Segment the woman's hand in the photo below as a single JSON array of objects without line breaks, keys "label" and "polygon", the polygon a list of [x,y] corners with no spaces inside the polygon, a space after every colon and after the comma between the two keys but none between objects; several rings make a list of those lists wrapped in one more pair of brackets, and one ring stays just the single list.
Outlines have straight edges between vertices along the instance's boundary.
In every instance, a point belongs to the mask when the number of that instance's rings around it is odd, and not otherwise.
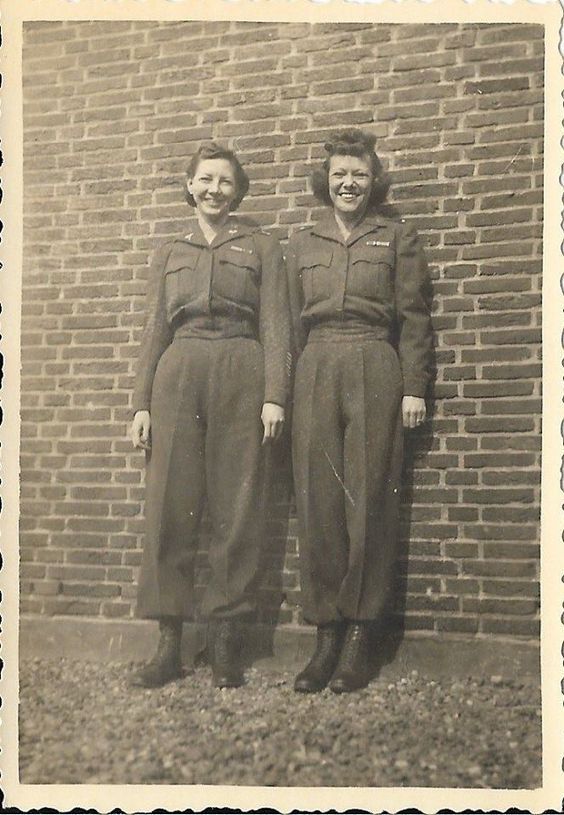
[{"label": "woman's hand", "polygon": [[147,410],[140,410],[135,413],[132,423],[130,434],[133,445],[136,448],[147,450],[150,449],[150,431],[151,423],[150,412]]},{"label": "woman's hand", "polygon": [[274,403],[265,402],[263,406],[261,417],[264,428],[263,444],[269,440],[276,441],[280,436],[282,432],[284,420],[284,408]]},{"label": "woman's hand", "polygon": [[402,399],[402,409],[403,427],[412,429],[418,426],[424,422],[426,417],[426,404],[424,398],[407,395]]}]

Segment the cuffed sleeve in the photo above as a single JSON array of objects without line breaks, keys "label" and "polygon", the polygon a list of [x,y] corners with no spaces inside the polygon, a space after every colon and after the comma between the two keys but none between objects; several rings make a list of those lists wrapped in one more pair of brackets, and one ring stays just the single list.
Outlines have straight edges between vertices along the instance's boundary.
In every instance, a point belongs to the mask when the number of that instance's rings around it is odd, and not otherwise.
[{"label": "cuffed sleeve", "polygon": [[396,248],[395,289],[395,301],[399,335],[398,350],[403,377],[405,395],[424,397],[430,377],[432,346],[432,332],[430,314],[429,275],[423,248],[415,230],[401,223],[398,229]]},{"label": "cuffed sleeve", "polygon": [[291,367],[290,342],[290,317],[288,301],[288,290],[282,254],[279,243],[273,236],[258,232],[255,236],[255,242],[259,251],[261,260],[261,276],[259,326],[260,340],[264,350],[265,370],[265,394],[264,401],[282,406],[287,404]]},{"label": "cuffed sleeve", "polygon": [[168,256],[172,248],[172,243],[168,242],[157,248],[153,256],[150,269],[146,302],[145,324],[139,351],[132,408],[133,412],[150,409],[151,395],[154,376],[160,357],[172,340],[172,334],[170,326],[167,320],[164,289],[165,285],[165,267]]}]

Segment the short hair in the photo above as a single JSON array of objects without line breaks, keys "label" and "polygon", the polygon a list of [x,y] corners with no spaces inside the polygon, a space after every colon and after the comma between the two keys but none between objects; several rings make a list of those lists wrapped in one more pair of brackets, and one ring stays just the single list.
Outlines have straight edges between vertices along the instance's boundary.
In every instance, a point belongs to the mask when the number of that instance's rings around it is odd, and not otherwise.
[{"label": "short hair", "polygon": [[372,185],[368,205],[368,209],[375,209],[385,201],[390,185],[390,179],[374,149],[376,137],[359,129],[346,129],[333,134],[332,140],[324,145],[328,156],[321,165],[314,169],[311,176],[312,186],[315,197],[326,205],[332,205],[329,190],[329,169],[331,157],[335,155],[352,156],[369,159],[373,176]]},{"label": "short hair", "polygon": [[[225,159],[230,163],[234,173],[236,188],[236,195],[230,205],[230,210],[233,211],[237,209],[248,191],[249,187],[249,179],[246,173],[234,152],[212,141],[201,144],[186,168],[186,175],[187,179],[193,179],[201,161],[211,159]],[[188,204],[195,208],[196,202],[186,186],[185,191],[185,196]]]}]

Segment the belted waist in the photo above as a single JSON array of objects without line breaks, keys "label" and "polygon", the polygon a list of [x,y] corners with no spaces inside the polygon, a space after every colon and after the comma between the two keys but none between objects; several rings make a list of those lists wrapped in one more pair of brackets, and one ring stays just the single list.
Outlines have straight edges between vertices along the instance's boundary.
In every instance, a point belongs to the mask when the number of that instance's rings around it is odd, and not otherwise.
[{"label": "belted waist", "polygon": [[334,321],[319,323],[312,326],[309,331],[308,338],[308,342],[331,341],[363,341],[380,340],[389,341],[390,337],[390,331],[388,327],[379,325],[374,325],[352,320],[350,321]]},{"label": "belted waist", "polygon": [[199,315],[197,316],[190,316],[179,322],[175,329],[174,339],[193,338],[214,339],[242,337],[256,339],[258,338],[256,325],[249,319],[227,315]]}]

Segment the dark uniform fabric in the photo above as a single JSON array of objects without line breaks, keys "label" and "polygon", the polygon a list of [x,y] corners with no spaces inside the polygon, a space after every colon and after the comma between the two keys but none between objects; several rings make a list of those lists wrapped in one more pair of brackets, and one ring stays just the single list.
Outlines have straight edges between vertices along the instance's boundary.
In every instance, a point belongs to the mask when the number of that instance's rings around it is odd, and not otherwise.
[{"label": "dark uniform fabric", "polygon": [[207,498],[213,533],[209,554],[211,574],[201,609],[205,616],[226,617],[243,615],[255,609],[254,593],[262,534],[263,460],[261,410],[264,401],[286,404],[289,374],[289,317],[287,285],[278,241],[254,225],[232,218],[209,246],[195,221],[184,238],[169,241],[157,251],[153,265],[146,326],[141,346],[133,410],[150,409],[152,446],[147,465],[145,546],[139,584],[137,615],[143,617],[180,616],[190,620],[194,613],[193,573],[203,507]]},{"label": "dark uniform fabric", "polygon": [[[321,222],[291,236],[287,258],[290,297],[298,362],[295,383],[293,429],[294,475],[300,532],[300,563],[304,619],[319,625],[343,619],[374,620],[382,610],[391,585],[395,560],[402,457],[402,395],[424,396],[428,381],[432,338],[426,289],[428,280],[426,261],[414,230],[378,215],[367,216],[345,241],[332,214]],[[389,341],[393,332],[398,335],[398,352]]]}]

